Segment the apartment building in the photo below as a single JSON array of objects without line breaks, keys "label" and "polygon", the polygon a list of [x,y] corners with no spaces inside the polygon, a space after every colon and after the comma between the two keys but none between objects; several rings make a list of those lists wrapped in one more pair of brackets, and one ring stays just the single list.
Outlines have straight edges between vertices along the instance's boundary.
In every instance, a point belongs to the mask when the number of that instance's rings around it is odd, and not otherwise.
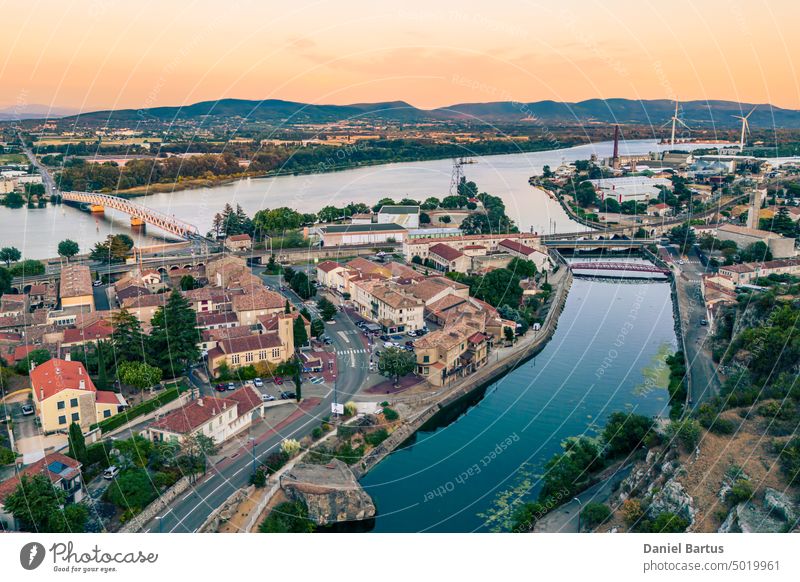
[{"label": "apartment building", "polygon": [[415,342],[414,350],[417,361],[417,374],[423,377],[433,386],[442,386],[449,378],[465,376],[485,364],[488,359],[489,336],[472,324],[461,321],[440,330],[434,331]]},{"label": "apartment building", "polygon": [[360,280],[352,282],[351,289],[351,298],[361,316],[377,323],[388,333],[394,333],[424,328],[424,302],[394,283],[378,280]]}]

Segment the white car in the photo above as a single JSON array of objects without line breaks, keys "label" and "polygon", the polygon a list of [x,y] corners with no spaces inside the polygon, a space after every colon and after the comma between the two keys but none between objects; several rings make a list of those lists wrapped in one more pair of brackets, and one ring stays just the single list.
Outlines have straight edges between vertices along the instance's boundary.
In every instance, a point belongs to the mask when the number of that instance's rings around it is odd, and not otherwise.
[{"label": "white car", "polygon": [[409,330],[407,333],[408,336],[411,337],[416,337],[417,334],[416,331],[412,330]]},{"label": "white car", "polygon": [[23,415],[25,416],[29,416],[34,414],[34,408],[32,405],[26,404],[27,405],[23,405],[21,410]]},{"label": "white car", "polygon": [[263,382],[261,378],[259,377],[258,377],[253,380],[254,385],[259,388],[263,386]]},{"label": "white car", "polygon": [[115,466],[110,466],[104,471],[102,475],[104,479],[113,480],[119,473],[119,468]]},{"label": "white car", "polygon": [[685,263],[685,261],[681,259],[681,260],[678,261],[679,266],[680,265],[684,265]]},{"label": "white car", "polygon": [[276,397],[273,396],[268,394],[263,394],[262,393],[261,398],[263,402],[268,402],[276,400]]}]

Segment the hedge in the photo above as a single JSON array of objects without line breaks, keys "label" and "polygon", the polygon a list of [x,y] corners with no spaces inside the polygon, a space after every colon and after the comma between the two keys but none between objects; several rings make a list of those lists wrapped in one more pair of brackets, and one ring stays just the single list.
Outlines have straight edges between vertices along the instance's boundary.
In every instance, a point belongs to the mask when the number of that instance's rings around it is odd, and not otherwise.
[{"label": "hedge", "polygon": [[99,427],[104,433],[115,429],[140,416],[150,413],[161,406],[174,400],[183,392],[187,390],[188,386],[182,385],[178,385],[163,392],[163,393],[154,398],[95,424],[91,425],[91,429]]}]

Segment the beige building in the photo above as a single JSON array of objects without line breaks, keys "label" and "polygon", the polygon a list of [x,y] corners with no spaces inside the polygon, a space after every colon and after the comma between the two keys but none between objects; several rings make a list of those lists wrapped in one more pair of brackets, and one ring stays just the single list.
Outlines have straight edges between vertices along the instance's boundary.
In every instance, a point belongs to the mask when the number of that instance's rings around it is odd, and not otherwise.
[{"label": "beige building", "polygon": [[415,238],[406,240],[403,245],[404,256],[407,261],[411,261],[415,255],[423,259],[428,258],[430,247],[436,244],[444,243],[453,248],[463,252],[464,247],[478,245],[485,247],[487,253],[494,253],[503,251],[499,246],[502,241],[509,240],[516,241],[533,248],[540,248],[540,238],[537,234],[523,233],[468,235],[456,237],[430,238]]},{"label": "beige building", "polygon": [[41,425],[42,431],[48,433],[67,430],[72,422],[77,422],[85,433],[93,424],[117,414],[127,404],[122,395],[114,392],[97,390],[82,363],[59,359],[51,359],[33,369],[30,373],[33,400]]},{"label": "beige building", "polygon": [[206,266],[206,276],[210,284],[223,288],[227,288],[232,280],[238,280],[245,274],[250,272],[244,259],[233,256],[226,256],[209,262]]},{"label": "beige building", "polygon": [[122,307],[137,317],[137,318],[144,326],[149,326],[152,319],[156,311],[165,305],[169,297],[168,293],[159,293],[161,294],[141,295],[128,298],[122,301]]},{"label": "beige building", "polygon": [[393,223],[385,224],[374,223],[370,224],[360,224],[328,225],[316,227],[313,233],[322,238],[322,246],[327,247],[391,243],[395,242],[399,243],[404,241],[407,232],[406,228]]},{"label": "beige building", "polygon": [[787,238],[773,232],[745,227],[731,224],[725,224],[717,229],[717,238],[724,241],[733,241],[741,248],[745,248],[754,243],[759,242],[764,242],[768,247],[774,259],[791,258],[796,255],[795,248],[795,239],[791,238]]},{"label": "beige building", "polygon": [[252,250],[252,238],[247,234],[239,234],[237,235],[233,235],[226,237],[224,245],[227,249],[233,252]]},{"label": "beige building", "polygon": [[429,265],[443,272],[454,272],[465,273],[471,268],[471,258],[460,251],[444,243],[438,243],[428,247],[428,254],[427,258],[423,259],[425,266]]},{"label": "beige building", "polygon": [[263,417],[264,404],[256,390],[248,385],[228,394],[224,398],[200,397],[171,412],[147,427],[146,432],[147,438],[154,442],[169,441],[181,442],[188,436],[205,435],[217,443],[221,443],[250,427],[254,421]]},{"label": "beige building", "polygon": [[499,242],[499,249],[503,252],[507,253],[514,257],[532,261],[539,272],[549,270],[551,263],[547,253],[524,244],[515,240],[507,239]]},{"label": "beige building", "polygon": [[252,365],[261,364],[276,365],[286,361],[292,356],[293,352],[287,349],[288,341],[277,333],[270,333],[266,334],[258,334],[241,337],[229,337],[217,342],[217,346],[208,351],[208,366],[216,376],[223,363],[230,370]]},{"label": "beige building", "polygon": [[260,316],[268,315],[283,312],[287,301],[285,297],[278,293],[263,287],[252,290],[252,292],[234,296],[232,299],[232,308],[236,315],[240,325],[245,326],[252,326],[257,324]]},{"label": "beige building", "polygon": [[761,277],[766,277],[772,274],[780,275],[781,274],[800,276],[800,259],[780,259],[759,263],[745,263],[737,265],[723,266],[719,267],[719,274],[729,278],[737,285],[744,284],[749,284]]},{"label": "beige building", "polygon": [[417,361],[417,374],[421,376],[434,386],[442,386],[449,378],[465,376],[485,364],[488,358],[489,337],[480,330],[472,325],[463,322],[459,322],[441,329],[432,332],[415,342],[414,350]]},{"label": "beige building", "polygon": [[62,310],[71,307],[87,308],[88,312],[95,310],[91,275],[91,271],[89,267],[81,265],[68,265],[62,269],[60,277],[60,294]]},{"label": "beige building", "polygon": [[381,325],[386,332],[393,333],[421,329],[424,325],[424,302],[394,283],[378,280],[359,280],[352,283],[351,298],[361,316]]}]

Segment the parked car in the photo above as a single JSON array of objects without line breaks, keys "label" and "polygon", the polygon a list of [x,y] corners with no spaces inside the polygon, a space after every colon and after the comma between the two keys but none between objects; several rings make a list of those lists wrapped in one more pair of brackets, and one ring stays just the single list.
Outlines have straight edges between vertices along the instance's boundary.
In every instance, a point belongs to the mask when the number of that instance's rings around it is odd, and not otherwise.
[{"label": "parked car", "polygon": [[403,340],[404,339],[402,335],[400,334],[395,334],[391,336],[390,335],[390,339],[395,342],[398,342]]},{"label": "parked car", "polygon": [[103,282],[100,280],[96,280],[92,282],[93,287],[99,287],[103,285]]},{"label": "parked car", "polygon": [[405,344],[406,347],[412,347],[414,346],[414,342],[409,340],[410,341],[406,341]]},{"label": "parked car", "polygon": [[415,337],[417,334],[415,330],[409,330],[407,333],[407,335],[411,337]]},{"label": "parked car", "polygon": [[102,475],[104,479],[113,480],[119,473],[119,468],[115,466],[110,466],[104,470]]},{"label": "parked car", "polygon": [[263,382],[261,378],[259,377],[258,377],[253,380],[255,386],[261,388],[259,387],[263,387]]},{"label": "parked car", "polygon": [[27,404],[22,406],[22,414],[25,416],[29,416],[34,414],[34,408],[31,404]]},{"label": "parked car", "polygon": [[707,319],[703,318],[700,321],[700,325],[703,326],[707,326],[708,322]]},{"label": "parked car", "polygon": [[219,392],[224,392],[228,389],[227,388],[225,384],[218,384],[215,386],[215,390]]},{"label": "parked car", "polygon": [[390,338],[388,335],[384,334],[383,334],[379,336],[379,338],[380,340],[385,342],[390,340]]},{"label": "parked car", "polygon": [[273,380],[273,382],[277,385],[281,385],[283,384],[283,380],[282,377],[275,377]]},{"label": "parked car", "polygon": [[395,347],[395,345],[394,343],[390,341],[387,341],[383,344],[385,348],[390,348]]},{"label": "parked car", "polygon": [[296,399],[296,393],[294,392],[290,392],[286,391],[281,393],[280,397],[284,400],[291,399]]},{"label": "parked car", "polygon": [[332,340],[330,338],[326,338],[323,340],[323,344],[326,345],[330,345],[332,344]]},{"label": "parked car", "polygon": [[323,377],[313,377],[309,379],[312,384],[320,384],[324,382],[325,381]]},{"label": "parked car", "polygon": [[261,398],[263,402],[275,401],[276,399],[275,397],[269,394],[263,394],[262,393]]},{"label": "parked car", "polygon": [[236,389],[234,382],[228,382],[227,385],[227,390],[232,391]]}]

